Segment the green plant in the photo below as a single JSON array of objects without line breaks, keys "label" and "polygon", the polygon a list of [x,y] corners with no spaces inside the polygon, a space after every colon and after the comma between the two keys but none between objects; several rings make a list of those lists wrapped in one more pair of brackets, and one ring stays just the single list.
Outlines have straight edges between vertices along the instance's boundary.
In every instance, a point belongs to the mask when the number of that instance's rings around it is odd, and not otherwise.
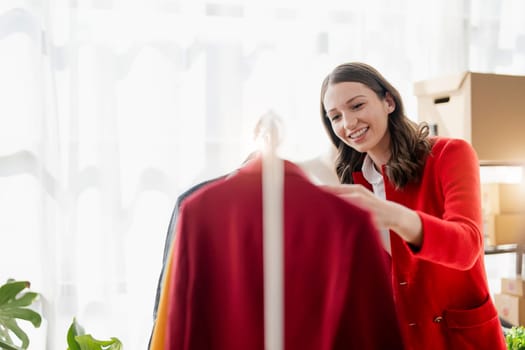
[{"label": "green plant", "polygon": [[513,327],[505,333],[505,338],[508,350],[525,350],[525,329],[522,325],[517,327]]},{"label": "green plant", "polygon": [[[10,279],[0,287],[0,348],[10,350],[27,349],[30,342],[28,335],[18,325],[17,320],[25,320],[31,323],[33,326],[38,328],[41,324],[42,318],[37,312],[27,308],[38,297],[37,293],[29,291],[23,291],[31,286],[28,281],[17,281]],[[22,343],[18,346],[13,342],[13,338],[11,334],[15,335]]]},{"label": "green plant", "polygon": [[[35,311],[28,308],[35,300],[38,296],[38,293],[24,290],[30,287],[29,281],[16,281],[10,278],[4,285],[0,286],[0,349],[9,350],[22,350],[28,348],[30,341],[28,336],[18,325],[17,320],[25,320],[33,324],[33,326],[38,328],[41,324],[42,319],[40,314]],[[112,338],[109,340],[98,340],[94,338],[89,334],[85,334],[84,328],[80,326],[74,318],[72,323],[67,332],[67,338],[68,350],[123,350],[122,344],[118,338]],[[16,345],[13,341],[13,334],[21,341],[22,345]]]},{"label": "green plant", "polygon": [[90,334],[86,334],[83,328],[77,322],[75,318],[74,318],[70,327],[67,334],[67,338],[68,350],[119,350],[123,349],[122,344],[119,339],[113,337],[109,340],[105,341],[94,339]]}]

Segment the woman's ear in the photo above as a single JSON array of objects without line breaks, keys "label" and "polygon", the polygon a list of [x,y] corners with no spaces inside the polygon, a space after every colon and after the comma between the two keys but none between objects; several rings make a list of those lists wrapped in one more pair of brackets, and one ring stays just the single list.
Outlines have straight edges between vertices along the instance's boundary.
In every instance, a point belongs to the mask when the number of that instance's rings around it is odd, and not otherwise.
[{"label": "woman's ear", "polygon": [[388,113],[392,113],[395,109],[396,108],[396,104],[394,99],[390,92],[387,91],[385,94],[385,101],[387,104],[387,109]]}]

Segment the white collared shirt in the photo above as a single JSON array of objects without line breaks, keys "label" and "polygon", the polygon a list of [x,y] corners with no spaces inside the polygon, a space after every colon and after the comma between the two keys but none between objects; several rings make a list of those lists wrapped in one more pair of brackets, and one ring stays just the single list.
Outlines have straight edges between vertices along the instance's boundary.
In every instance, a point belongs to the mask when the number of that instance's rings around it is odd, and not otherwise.
[{"label": "white collared shirt", "polygon": [[[372,159],[367,155],[366,155],[362,165],[362,172],[365,179],[372,185],[374,194],[379,198],[386,199],[386,196],[384,184],[384,180],[382,175],[374,166]],[[391,250],[389,230],[387,229],[380,229],[380,237],[384,247],[387,252],[391,255]]]}]

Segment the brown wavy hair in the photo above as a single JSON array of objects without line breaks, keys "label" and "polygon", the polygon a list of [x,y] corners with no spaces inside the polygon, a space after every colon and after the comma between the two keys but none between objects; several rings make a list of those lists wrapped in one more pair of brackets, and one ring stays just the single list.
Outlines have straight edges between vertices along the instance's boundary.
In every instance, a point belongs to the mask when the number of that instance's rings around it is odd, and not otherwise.
[{"label": "brown wavy hair", "polygon": [[325,94],[329,85],[345,82],[357,82],[363,84],[375,92],[379,99],[383,100],[388,92],[395,102],[395,109],[388,116],[388,130],[390,134],[391,159],[387,162],[385,171],[389,181],[398,189],[403,187],[411,182],[418,182],[421,178],[426,159],[431,150],[431,142],[429,138],[429,126],[425,123],[417,124],[409,119],[405,114],[401,97],[399,93],[375,68],[360,62],[352,62],[339,65],[324,79],[321,89],[320,111],[323,124],[332,142],[338,150],[338,156],[336,160],[336,172],[341,183],[353,183],[352,172],[361,170],[365,154],[355,150],[343,142],[334,132],[323,103]]}]

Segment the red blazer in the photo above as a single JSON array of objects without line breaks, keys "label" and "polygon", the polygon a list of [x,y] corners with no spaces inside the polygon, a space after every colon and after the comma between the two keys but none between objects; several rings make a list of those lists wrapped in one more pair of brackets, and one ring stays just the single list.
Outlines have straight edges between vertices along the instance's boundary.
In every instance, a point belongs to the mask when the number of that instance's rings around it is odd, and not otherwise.
[{"label": "red blazer", "polygon": [[[489,293],[484,264],[479,168],[477,157],[472,147],[465,141],[436,137],[431,154],[426,162],[421,182],[407,186],[397,191],[384,175],[386,198],[404,205],[417,211],[423,223],[423,241],[420,249],[415,251],[395,233],[391,231],[393,288],[401,327],[407,349],[423,350],[442,349],[485,349],[489,350],[506,349],[504,338],[497,314]],[[372,188],[359,171],[353,174],[354,182]]]},{"label": "red blazer", "polygon": [[[284,286],[284,324],[285,350],[359,349],[402,349],[385,253],[368,213],[313,185],[295,164],[286,162],[284,185]],[[182,206],[176,229],[176,237],[173,253],[173,268],[169,274],[170,294],[165,349],[263,350],[264,346],[263,295],[261,159],[251,161],[235,174],[205,187],[186,199]]]}]

